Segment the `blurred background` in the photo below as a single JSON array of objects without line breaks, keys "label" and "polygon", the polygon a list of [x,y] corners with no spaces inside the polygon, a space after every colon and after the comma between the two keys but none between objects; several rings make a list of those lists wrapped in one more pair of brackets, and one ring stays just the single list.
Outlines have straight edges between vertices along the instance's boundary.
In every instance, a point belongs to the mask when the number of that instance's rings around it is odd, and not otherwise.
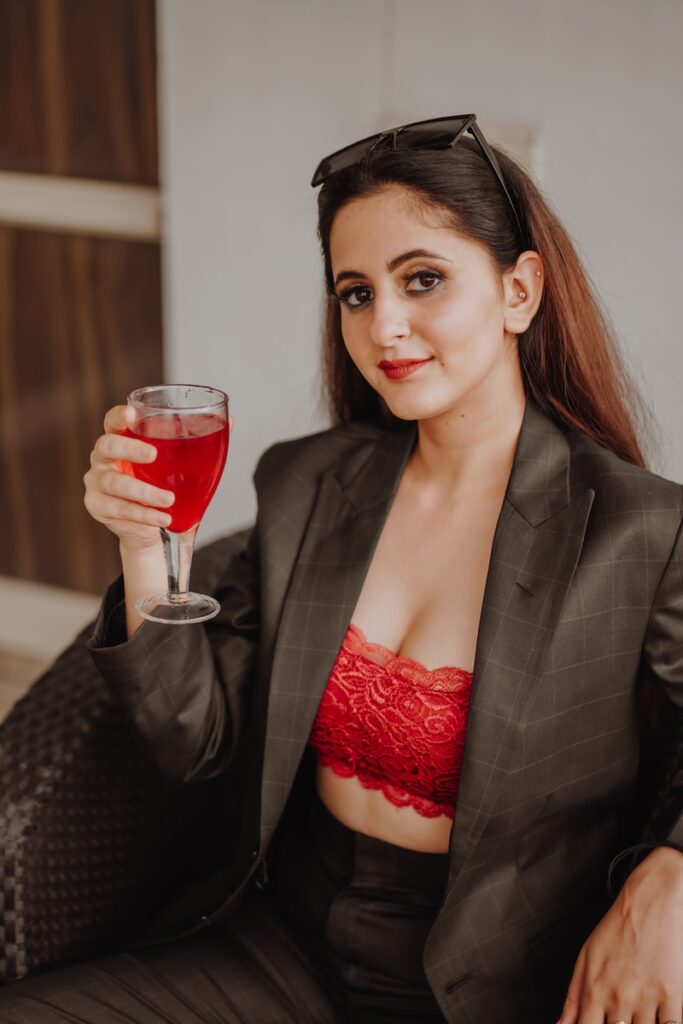
[{"label": "blurred background", "polygon": [[97,596],[118,571],[116,542],[84,512],[82,478],[105,411],[137,386],[163,382],[209,383],[228,392],[235,425],[225,476],[200,529],[199,544],[250,522],[256,510],[251,475],[259,453],[272,442],[328,426],[320,397],[319,344],[324,285],[315,228],[316,194],[308,182],[321,156],[380,128],[443,114],[475,112],[488,139],[506,148],[531,170],[572,236],[615,327],[632,373],[655,417],[661,439],[650,465],[658,473],[683,481],[683,357],[680,353],[679,307],[683,276],[683,130],[679,116],[683,94],[683,4],[674,0],[418,0],[73,0],[0,0],[0,682],[0,714],[97,608]]}]

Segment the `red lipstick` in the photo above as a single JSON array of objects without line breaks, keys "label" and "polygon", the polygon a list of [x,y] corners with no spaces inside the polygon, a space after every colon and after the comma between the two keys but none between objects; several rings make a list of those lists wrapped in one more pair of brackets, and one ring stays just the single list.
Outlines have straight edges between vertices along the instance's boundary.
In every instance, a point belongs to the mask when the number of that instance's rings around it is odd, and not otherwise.
[{"label": "red lipstick", "polygon": [[408,376],[414,372],[427,362],[431,361],[431,356],[430,359],[422,360],[410,360],[406,359],[391,361],[383,360],[378,363],[378,366],[390,380],[399,380]]}]

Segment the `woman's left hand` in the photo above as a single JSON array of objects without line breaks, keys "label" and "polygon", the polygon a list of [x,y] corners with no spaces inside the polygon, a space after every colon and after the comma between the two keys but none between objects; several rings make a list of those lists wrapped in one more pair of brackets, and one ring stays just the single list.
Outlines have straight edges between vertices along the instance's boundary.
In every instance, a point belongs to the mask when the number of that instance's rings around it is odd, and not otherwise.
[{"label": "woman's left hand", "polygon": [[559,1024],[661,1024],[680,1024],[683,1020],[683,854],[669,847],[658,847],[629,875],[618,897],[581,948],[574,970]]}]

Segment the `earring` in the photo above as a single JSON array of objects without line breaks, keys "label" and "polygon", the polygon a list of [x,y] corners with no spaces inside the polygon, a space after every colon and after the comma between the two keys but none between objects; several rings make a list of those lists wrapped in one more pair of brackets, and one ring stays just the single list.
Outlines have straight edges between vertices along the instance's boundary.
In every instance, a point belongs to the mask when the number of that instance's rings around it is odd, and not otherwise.
[{"label": "earring", "polygon": [[523,291],[521,291],[517,293],[519,298],[522,299],[526,298],[526,293]]},{"label": "earring", "polygon": [[536,270],[535,274],[538,278],[539,277],[541,276],[541,272],[540,270]]}]

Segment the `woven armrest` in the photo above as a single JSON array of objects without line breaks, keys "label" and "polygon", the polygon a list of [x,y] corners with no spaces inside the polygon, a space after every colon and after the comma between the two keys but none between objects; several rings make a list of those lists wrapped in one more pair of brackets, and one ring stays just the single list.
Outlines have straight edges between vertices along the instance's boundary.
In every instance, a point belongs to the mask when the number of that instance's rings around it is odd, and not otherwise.
[{"label": "woven armrest", "polygon": [[[11,981],[42,968],[95,955],[134,937],[187,877],[200,870],[201,850],[210,841],[214,816],[211,812],[225,783],[221,780],[184,786],[165,779],[146,756],[125,717],[96,668],[85,642],[92,632],[92,623],[71,643],[12,710],[0,729],[0,981]],[[192,576],[193,587],[211,593],[229,556],[244,542],[246,530],[197,550]]]}]

